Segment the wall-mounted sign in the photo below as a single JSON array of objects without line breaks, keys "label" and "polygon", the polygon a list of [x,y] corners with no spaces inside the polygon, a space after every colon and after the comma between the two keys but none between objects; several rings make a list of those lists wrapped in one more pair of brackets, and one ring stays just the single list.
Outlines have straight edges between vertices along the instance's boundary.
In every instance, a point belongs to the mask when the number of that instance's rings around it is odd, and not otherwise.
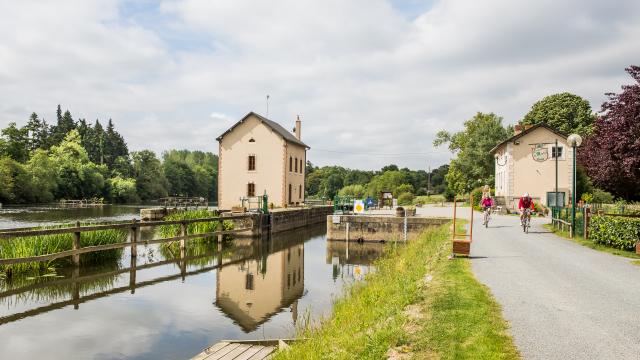
[{"label": "wall-mounted sign", "polygon": [[549,156],[548,151],[548,149],[543,145],[545,144],[536,144],[532,149],[532,156],[535,161],[542,162],[547,160]]}]

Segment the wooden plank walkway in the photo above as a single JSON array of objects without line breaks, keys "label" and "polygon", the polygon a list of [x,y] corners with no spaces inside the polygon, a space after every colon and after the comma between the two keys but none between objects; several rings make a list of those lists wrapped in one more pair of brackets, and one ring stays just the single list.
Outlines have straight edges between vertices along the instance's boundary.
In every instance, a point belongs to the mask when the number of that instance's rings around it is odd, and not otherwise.
[{"label": "wooden plank walkway", "polygon": [[224,340],[213,345],[205,349],[190,360],[257,360],[270,359],[279,348],[286,348],[288,345],[285,340]]}]

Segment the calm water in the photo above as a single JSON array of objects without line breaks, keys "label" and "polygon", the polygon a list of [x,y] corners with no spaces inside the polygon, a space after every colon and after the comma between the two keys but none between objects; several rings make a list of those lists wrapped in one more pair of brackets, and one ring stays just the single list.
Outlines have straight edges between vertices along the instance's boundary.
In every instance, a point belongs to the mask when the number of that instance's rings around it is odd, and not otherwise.
[{"label": "calm water", "polygon": [[140,209],[144,206],[140,205],[105,205],[100,207],[84,208],[78,208],[60,207],[56,205],[20,206],[10,206],[4,205],[0,210],[0,229],[49,225],[59,223],[69,223],[77,221],[89,222],[100,221],[120,221],[133,219],[134,217],[139,219]]},{"label": "calm water", "polygon": [[[308,315],[314,320],[329,313],[333,299],[340,295],[344,284],[359,280],[372,269],[369,264],[381,254],[383,247],[377,244],[360,245],[350,244],[348,252],[344,242],[326,242],[326,228],[322,226],[276,235],[270,239],[259,240],[233,239],[225,242],[224,246],[190,246],[183,261],[179,256],[152,246],[139,246],[137,259],[133,264],[126,250],[119,262],[100,268],[82,268],[78,270],[59,270],[56,277],[36,278],[16,278],[9,282],[0,279],[0,359],[188,359],[209,345],[223,339],[259,339],[291,336],[296,324]],[[54,221],[43,215],[35,221],[33,217],[24,215],[19,221],[41,223]],[[110,218],[130,218],[132,213],[109,214]],[[155,235],[151,232],[141,233],[141,239],[150,239]],[[104,220],[99,215],[93,219]]]}]

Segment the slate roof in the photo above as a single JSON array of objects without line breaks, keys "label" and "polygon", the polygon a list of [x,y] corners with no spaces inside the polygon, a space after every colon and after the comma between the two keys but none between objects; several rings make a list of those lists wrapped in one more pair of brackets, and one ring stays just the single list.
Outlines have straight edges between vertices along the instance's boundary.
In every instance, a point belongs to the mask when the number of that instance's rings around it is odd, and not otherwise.
[{"label": "slate roof", "polygon": [[490,150],[490,155],[496,152],[498,148],[499,148],[505,144],[512,142],[518,139],[539,128],[545,128],[551,131],[566,140],[567,135],[551,127],[544,123],[540,123],[530,127],[529,129],[524,130],[520,133],[515,135],[508,139],[500,143]]},{"label": "slate roof", "polygon": [[215,139],[219,141],[226,135],[231,132],[235,128],[242,123],[249,117],[253,115],[264,124],[270,128],[281,136],[286,140],[293,143],[300,145],[310,150],[310,147],[300,140],[297,139],[295,135],[294,135],[276,122],[266,118],[254,112],[249,112],[248,114],[217,138]]}]

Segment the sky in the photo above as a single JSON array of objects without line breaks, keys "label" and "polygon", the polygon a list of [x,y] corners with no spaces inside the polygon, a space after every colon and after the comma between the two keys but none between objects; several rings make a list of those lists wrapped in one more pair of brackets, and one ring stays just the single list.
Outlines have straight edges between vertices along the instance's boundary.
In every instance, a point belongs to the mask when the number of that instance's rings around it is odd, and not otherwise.
[{"label": "sky", "polygon": [[567,91],[585,97],[597,112],[607,93],[619,91],[621,85],[632,82],[623,69],[631,64],[640,65],[640,2],[635,0],[518,0],[322,0],[241,0],[35,1],[0,1],[0,128],[13,121],[22,126],[33,111],[53,123],[58,103],[77,119],[113,121],[132,151],[150,149],[158,153],[172,148],[218,152],[215,138],[252,110],[293,129],[297,114],[302,119],[302,138],[311,148],[306,157],[316,165],[339,165],[352,168],[377,169],[392,163],[415,170],[447,164],[453,155],[445,147],[435,148],[431,144],[438,130],[459,131],[476,112],[494,112],[513,125],[529,111],[533,103],[550,94]]}]

